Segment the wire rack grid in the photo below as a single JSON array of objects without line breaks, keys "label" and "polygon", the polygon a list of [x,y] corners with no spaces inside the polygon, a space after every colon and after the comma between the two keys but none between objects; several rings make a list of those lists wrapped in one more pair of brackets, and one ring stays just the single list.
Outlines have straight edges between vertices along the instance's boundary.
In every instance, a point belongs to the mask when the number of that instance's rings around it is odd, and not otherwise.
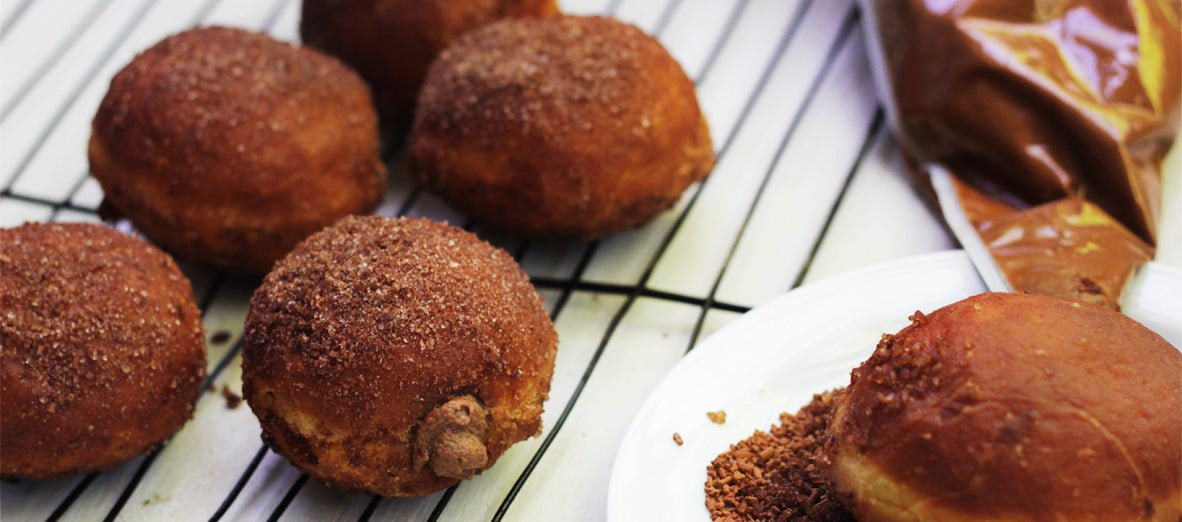
[{"label": "wire rack grid", "polygon": [[[246,407],[229,408],[219,392],[240,393],[239,345],[250,292],[259,281],[185,266],[200,304],[209,340],[208,380],[193,419],[164,448],[102,473],[56,480],[0,484],[0,518],[7,520],[263,520],[602,520],[609,472],[619,439],[648,390],[695,344],[745,311],[803,283],[880,261],[953,247],[940,224],[909,187],[873,96],[854,0],[569,0],[560,3],[567,13],[611,15],[632,23],[659,37],[695,81],[719,157],[714,173],[648,226],[601,240],[585,242],[522,242],[485,229],[407,182],[397,147],[386,157],[393,177],[378,214],[424,216],[461,225],[508,251],[520,262],[544,298],[562,340],[541,436],[516,445],[482,476],[420,499],[394,499],[338,493],[310,479],[261,444],[257,422]],[[24,221],[96,221],[102,191],[88,174],[84,150],[91,119],[112,75],[136,53],[165,36],[190,26],[221,24],[265,31],[280,39],[298,41],[299,0],[6,0],[0,4],[0,222],[9,227]]]}]

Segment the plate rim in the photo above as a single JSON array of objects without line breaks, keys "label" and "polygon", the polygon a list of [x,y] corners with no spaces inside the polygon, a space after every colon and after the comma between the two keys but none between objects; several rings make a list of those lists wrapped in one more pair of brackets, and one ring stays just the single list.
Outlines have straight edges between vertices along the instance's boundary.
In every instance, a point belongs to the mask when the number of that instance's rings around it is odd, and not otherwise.
[{"label": "plate rim", "polygon": [[846,289],[900,274],[922,273],[917,267],[927,267],[927,271],[939,268],[950,269],[977,278],[982,291],[986,291],[967,255],[961,248],[905,257],[861,268],[800,286],[752,309],[704,340],[699,346],[683,357],[668,371],[648,393],[630,420],[612,462],[612,468],[609,478],[606,517],[609,522],[628,520],[621,502],[621,460],[633,453],[631,449],[641,427],[639,419],[650,416],[665,392],[686,368],[696,366],[699,359],[714,356],[715,346],[725,346],[725,340],[750,327],[746,325],[763,321],[765,317],[777,315],[780,309],[804,305],[833,294],[830,290],[838,288]]},{"label": "plate rim", "polygon": [[[910,256],[868,266],[803,285],[754,308],[708,337],[695,349],[680,359],[651,389],[629,421],[612,461],[606,501],[606,517],[608,521],[627,521],[629,514],[621,503],[623,496],[622,460],[637,455],[642,425],[640,419],[653,417],[657,406],[664,403],[669,388],[680,380],[680,374],[698,365],[700,359],[717,356],[712,352],[725,348],[727,340],[767,319],[782,314],[784,309],[794,309],[833,295],[835,290],[846,292],[864,285],[901,276],[915,276],[943,271],[976,281],[977,293],[989,292],[964,249],[954,249]],[[1161,306],[1182,290],[1182,268],[1152,261],[1138,269],[1125,290],[1137,294],[1131,308],[1138,308],[1137,315],[1148,314],[1142,321],[1148,319],[1162,328]],[[1166,332],[1153,327],[1150,323],[1144,323],[1168,341],[1173,337],[1179,337],[1180,332]],[[1182,325],[1182,314],[1166,314],[1167,325],[1174,320]],[[1182,350],[1182,344],[1176,344],[1176,348]]]}]

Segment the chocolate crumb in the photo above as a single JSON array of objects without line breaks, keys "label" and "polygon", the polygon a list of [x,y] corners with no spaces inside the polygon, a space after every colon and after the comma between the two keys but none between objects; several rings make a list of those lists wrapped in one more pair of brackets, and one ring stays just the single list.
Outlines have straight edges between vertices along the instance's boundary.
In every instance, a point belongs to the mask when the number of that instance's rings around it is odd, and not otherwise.
[{"label": "chocolate crumb", "polygon": [[242,397],[230,389],[226,384],[221,387],[221,394],[225,400],[227,409],[236,409],[242,402]]},{"label": "chocolate crumb", "polygon": [[679,433],[675,432],[674,432],[672,436],[673,441],[679,446],[681,446],[685,443]]},{"label": "chocolate crumb", "polygon": [[716,411],[707,412],[706,414],[710,421],[715,424],[722,425],[726,423],[726,414],[725,410],[720,410]]},{"label": "chocolate crumb", "polygon": [[231,339],[232,335],[229,331],[222,330],[213,334],[210,339],[210,343],[216,345],[224,345]]},{"label": "chocolate crumb", "polygon": [[780,423],[768,432],[757,431],[749,438],[731,446],[729,450],[721,454],[707,467],[706,504],[712,519],[733,522],[759,521],[830,522],[855,520],[829,491],[820,467],[823,457],[823,436],[831,421],[840,389],[817,395],[795,415],[781,414]]}]

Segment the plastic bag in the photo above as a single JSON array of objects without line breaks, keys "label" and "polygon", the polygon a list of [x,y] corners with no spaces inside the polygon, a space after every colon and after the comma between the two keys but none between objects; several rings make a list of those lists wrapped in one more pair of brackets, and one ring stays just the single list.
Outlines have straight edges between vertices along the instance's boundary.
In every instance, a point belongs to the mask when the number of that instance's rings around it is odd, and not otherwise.
[{"label": "plastic bag", "polygon": [[1182,99],[1182,35],[1178,0],[861,0],[863,22],[879,95],[918,183],[927,187],[926,165],[939,164],[956,176],[964,210],[1015,290],[1064,295],[1116,307],[1124,283],[1137,266],[1151,258],[1160,203],[1162,161],[1178,132]]}]

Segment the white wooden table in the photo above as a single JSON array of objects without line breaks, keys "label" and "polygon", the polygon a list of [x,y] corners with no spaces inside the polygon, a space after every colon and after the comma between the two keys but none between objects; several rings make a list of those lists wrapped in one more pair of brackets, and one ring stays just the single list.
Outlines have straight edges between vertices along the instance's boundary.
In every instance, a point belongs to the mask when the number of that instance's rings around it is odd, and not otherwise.
[{"label": "white wooden table", "polygon": [[[623,432],[648,390],[698,341],[747,310],[804,283],[882,261],[956,246],[909,185],[874,98],[853,0],[567,0],[561,6],[567,13],[608,13],[657,34],[694,80],[720,156],[710,179],[688,190],[677,205],[644,228],[595,242],[519,242],[487,232],[433,197],[410,186],[396,156],[389,159],[393,175],[380,215],[417,214],[468,226],[516,256],[546,299],[561,338],[542,436],[517,444],[483,475],[449,490],[420,498],[388,499],[337,493],[308,478],[261,444],[257,421],[245,405],[230,410],[219,391],[240,389],[239,343],[248,299],[257,281],[186,266],[203,312],[209,343],[209,383],[193,418],[162,451],[93,476],[0,484],[0,518],[6,521],[57,519],[83,520],[266,519],[335,520],[602,520],[610,467]],[[102,190],[88,174],[85,150],[90,121],[113,75],[137,53],[167,35],[195,25],[223,24],[266,31],[283,40],[298,40],[299,0],[2,0],[0,12],[0,225],[11,226],[27,221],[95,221]],[[228,342],[211,341],[221,331],[229,334]]]}]

